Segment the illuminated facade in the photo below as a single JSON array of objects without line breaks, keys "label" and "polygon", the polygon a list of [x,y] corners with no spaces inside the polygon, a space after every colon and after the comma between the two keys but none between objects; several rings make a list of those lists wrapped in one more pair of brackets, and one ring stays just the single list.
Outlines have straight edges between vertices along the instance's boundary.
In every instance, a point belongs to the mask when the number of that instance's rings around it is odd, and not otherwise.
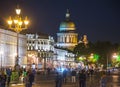
[{"label": "illuminated facade", "polygon": [[[13,67],[15,64],[15,59],[17,52],[17,48],[16,50],[17,46],[17,33],[15,33],[15,32],[3,29],[0,28],[0,56],[1,66],[4,67],[9,66]],[[25,35],[19,34],[19,43],[18,44],[19,48],[18,46],[19,50],[20,64],[21,65],[22,65],[26,62],[24,60],[26,56],[26,47],[27,49],[26,43],[27,39]]]},{"label": "illuminated facade", "polygon": [[27,50],[28,60],[28,65],[34,64],[33,63],[38,65],[38,64],[42,63],[42,65],[45,65],[43,63],[45,63],[46,67],[49,62],[49,64],[52,63],[53,56],[54,46],[54,41],[53,37],[47,35],[39,34],[26,34],[27,38],[27,48],[28,52]]},{"label": "illuminated facade", "polygon": [[75,25],[73,21],[71,21],[70,16],[70,14],[68,10],[67,9],[66,17],[65,21],[61,22],[60,25],[59,29],[59,33],[57,33],[57,45],[56,43],[57,47],[67,48],[72,50],[74,47],[74,46],[78,44],[78,40],[76,39],[78,39],[78,35],[75,31],[76,29]]},{"label": "illuminated facade", "polygon": [[[55,50],[54,50],[54,54],[56,54],[54,55],[53,63],[56,68],[56,66],[68,66],[68,65],[73,65],[73,63],[75,58],[74,58],[75,55],[73,53],[69,52],[67,50],[61,49],[60,48],[55,48]],[[55,56],[56,55],[56,56]]]},{"label": "illuminated facade", "polygon": [[76,29],[75,25],[73,21],[71,21],[70,16],[70,14],[68,10],[67,9],[66,18],[66,19],[60,23],[59,32],[57,34],[57,41],[55,50],[55,54],[57,54],[57,61],[54,62],[58,62],[55,64],[64,65],[70,65],[68,66],[72,65],[73,66],[75,62],[74,63],[75,58],[75,54],[74,54],[71,52],[70,51],[74,49],[75,45],[79,44],[78,43],[78,35],[75,31]]}]

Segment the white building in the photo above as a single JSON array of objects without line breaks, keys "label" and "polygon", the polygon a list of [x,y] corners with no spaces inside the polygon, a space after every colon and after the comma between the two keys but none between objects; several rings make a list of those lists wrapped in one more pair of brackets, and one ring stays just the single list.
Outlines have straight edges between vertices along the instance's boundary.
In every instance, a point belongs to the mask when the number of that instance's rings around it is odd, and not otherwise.
[{"label": "white building", "polygon": [[[7,30],[0,28],[0,66],[3,67],[9,66],[13,67],[15,64],[15,59],[17,52],[17,33],[16,33],[12,31]],[[26,55],[26,46],[27,48],[26,43],[27,39],[25,35],[19,34],[19,43],[18,44],[19,48],[18,46],[19,51],[20,65],[24,64],[24,59]]]},{"label": "white building", "polygon": [[27,48],[28,52],[27,50],[28,59],[27,62],[28,60],[28,65],[35,64],[37,65],[42,64],[42,67],[47,67],[47,63],[48,64],[52,63],[54,48],[54,41],[53,37],[40,33],[38,34],[39,33],[34,34],[30,33],[31,34],[26,34],[27,38]]}]

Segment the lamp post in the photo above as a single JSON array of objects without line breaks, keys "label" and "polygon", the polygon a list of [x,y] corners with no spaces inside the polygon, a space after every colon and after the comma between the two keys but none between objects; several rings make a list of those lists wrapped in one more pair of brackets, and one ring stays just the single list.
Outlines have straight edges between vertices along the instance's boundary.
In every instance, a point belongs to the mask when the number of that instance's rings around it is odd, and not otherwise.
[{"label": "lamp post", "polygon": [[[120,61],[118,53],[113,53],[112,57],[114,62],[115,63],[115,62],[119,62]],[[115,64],[113,65],[116,66]]]},{"label": "lamp post", "polygon": [[[21,14],[20,16],[21,12],[21,8],[20,10],[18,6],[16,10],[15,8],[16,14],[16,16],[12,18],[10,15],[8,22],[9,28],[9,29],[14,30],[17,34],[17,52],[15,53],[17,53],[15,62],[15,66],[18,65],[19,65],[19,33],[23,30],[27,29],[27,24],[28,26],[29,22],[26,15],[25,19],[22,19]],[[23,24],[23,22],[24,22],[24,23]]]},{"label": "lamp post", "polygon": [[116,59],[118,58],[118,57],[117,53],[114,53],[112,57]]}]

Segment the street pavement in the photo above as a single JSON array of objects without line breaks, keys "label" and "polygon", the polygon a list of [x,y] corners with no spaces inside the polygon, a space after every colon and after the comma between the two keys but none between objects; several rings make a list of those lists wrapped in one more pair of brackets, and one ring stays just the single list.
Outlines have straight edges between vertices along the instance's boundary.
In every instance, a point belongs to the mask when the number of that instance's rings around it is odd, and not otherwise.
[{"label": "street pavement", "polygon": [[[48,75],[41,74],[37,74],[35,80],[35,84],[34,82],[33,87],[55,87],[55,75],[53,72],[52,74],[48,76]],[[116,71],[114,72],[109,75],[107,75],[107,87],[120,87],[120,71]],[[92,76],[87,77],[86,86],[87,87],[100,87],[100,74],[99,73]],[[65,85],[64,83],[62,87],[79,87],[78,83],[78,79],[76,83],[71,83],[71,79],[69,75],[67,78],[67,82]],[[9,87],[25,87],[24,84],[11,84],[11,86]]]}]

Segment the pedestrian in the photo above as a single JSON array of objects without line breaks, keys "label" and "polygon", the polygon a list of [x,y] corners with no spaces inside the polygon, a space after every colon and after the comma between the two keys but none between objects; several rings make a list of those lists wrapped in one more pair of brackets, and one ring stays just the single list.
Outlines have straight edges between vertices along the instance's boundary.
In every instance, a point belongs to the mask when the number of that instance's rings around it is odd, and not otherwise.
[{"label": "pedestrian", "polygon": [[47,71],[48,77],[50,74],[50,72],[51,70],[48,66]]},{"label": "pedestrian", "polygon": [[34,69],[32,69],[32,71],[33,81],[32,84],[35,80],[36,70]]},{"label": "pedestrian", "polygon": [[75,83],[76,81],[76,70],[74,68],[71,73],[72,81],[72,83]]},{"label": "pedestrian", "polygon": [[9,87],[11,78],[12,70],[9,68],[6,69],[7,81],[7,87]]},{"label": "pedestrian", "polygon": [[79,71],[79,87],[86,87],[86,77],[85,70],[81,70],[83,71]]},{"label": "pedestrian", "polygon": [[0,87],[1,87],[2,78],[2,74],[0,70]]},{"label": "pedestrian", "polygon": [[30,69],[28,76],[29,74],[29,80],[30,86],[28,87],[32,87],[32,84],[34,80],[34,75]]},{"label": "pedestrian", "polygon": [[30,72],[27,72],[25,78],[24,76],[24,81],[23,82],[25,83],[25,87],[30,87],[29,84],[30,86],[29,78],[29,74],[28,73]]},{"label": "pedestrian", "polygon": [[23,80],[22,78],[23,82],[24,84],[24,80],[27,75],[27,73],[26,69],[24,69],[22,74]]},{"label": "pedestrian", "polygon": [[67,79],[67,70],[65,68],[63,71],[63,82],[66,83]]},{"label": "pedestrian", "polygon": [[89,70],[90,72],[91,77],[92,76],[94,72],[93,67]]},{"label": "pedestrian", "polygon": [[110,75],[110,69],[108,69],[107,73],[108,71],[108,75]]},{"label": "pedestrian", "polygon": [[62,80],[63,82],[62,75],[61,74],[57,72],[56,79],[55,78],[56,87],[62,87]]},{"label": "pedestrian", "polygon": [[0,81],[1,85],[0,87],[6,87],[6,79],[7,79],[5,74],[4,71],[2,71],[1,76],[1,83]]},{"label": "pedestrian", "polygon": [[107,82],[107,78],[105,72],[103,72],[103,74],[100,80],[100,83],[101,87],[108,87],[106,86]]}]

